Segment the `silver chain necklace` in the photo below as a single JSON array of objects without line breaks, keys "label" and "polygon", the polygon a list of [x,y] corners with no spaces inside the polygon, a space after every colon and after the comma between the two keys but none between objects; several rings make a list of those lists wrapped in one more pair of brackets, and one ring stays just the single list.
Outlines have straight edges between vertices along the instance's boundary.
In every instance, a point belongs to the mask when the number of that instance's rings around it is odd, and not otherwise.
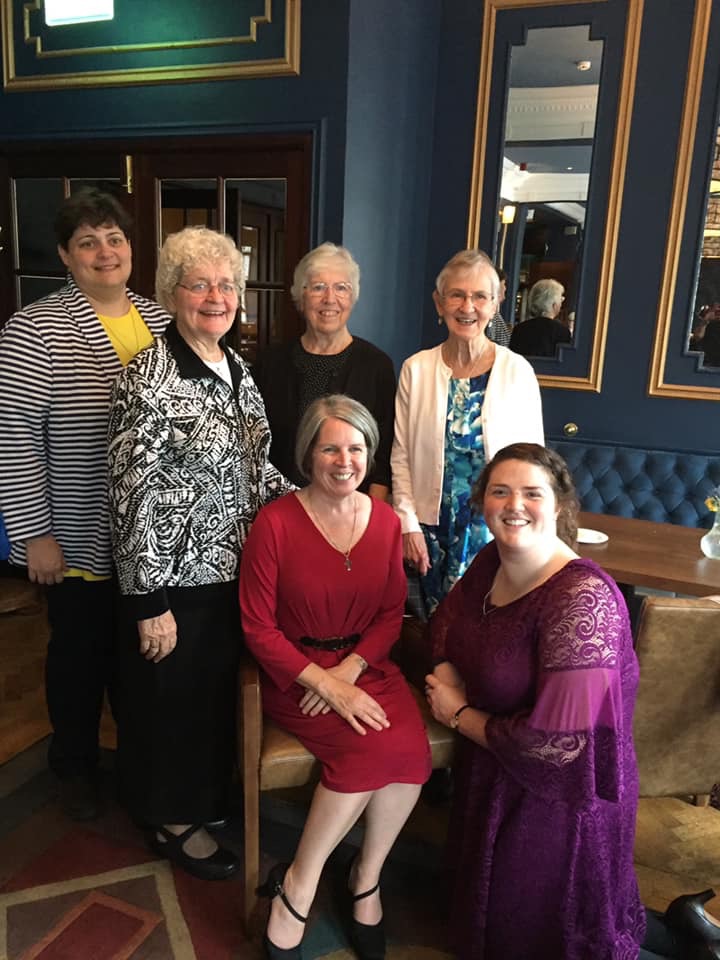
[{"label": "silver chain necklace", "polygon": [[357,497],[354,497],[354,509],[352,530],[349,540],[347,549],[343,550],[329,535],[312,506],[309,492],[307,498],[307,503],[311,516],[322,534],[325,538],[335,550],[342,554],[346,571],[351,571],[352,567],[350,556],[354,538],[356,527],[358,508]]},{"label": "silver chain necklace", "polygon": [[494,605],[489,611],[487,608],[487,604],[496,585],[496,583],[499,572],[498,570],[488,591],[483,598],[482,607],[482,616],[485,617],[490,615],[497,608]]}]

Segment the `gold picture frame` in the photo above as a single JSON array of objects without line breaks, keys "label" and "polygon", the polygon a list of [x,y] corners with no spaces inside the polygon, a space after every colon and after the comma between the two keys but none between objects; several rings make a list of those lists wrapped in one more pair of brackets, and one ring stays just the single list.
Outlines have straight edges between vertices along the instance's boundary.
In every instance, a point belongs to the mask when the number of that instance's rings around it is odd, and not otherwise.
[{"label": "gold picture frame", "polygon": [[696,0],[681,126],[678,146],[660,294],[648,383],[648,396],[703,400],[720,400],[720,388],[698,384],[687,385],[666,383],[665,371],[675,298],[678,266],[682,245],[687,199],[692,169],[696,130],[703,85],[709,26],[713,0]]},{"label": "gold picture frame", "polygon": [[[188,62],[181,65],[108,69],[28,75],[18,75],[16,67],[14,1],[0,0],[4,89],[8,92],[186,82],[296,75],[300,73],[301,0],[285,0],[284,51],[281,57],[270,59],[246,59],[210,64]],[[109,56],[117,54],[241,45],[256,43],[258,28],[272,22],[272,0],[265,0],[263,13],[249,18],[248,32],[244,35],[149,43],[64,49],[49,51],[43,48],[42,38],[32,33],[30,17],[42,9],[42,0],[28,0],[23,6],[23,43],[34,47],[37,60],[47,60],[60,57]]]},{"label": "gold picture frame", "polygon": [[[622,74],[610,174],[610,181],[595,320],[595,326],[587,376],[582,377],[540,374],[538,380],[541,386],[600,393],[601,387],[618,236],[639,51],[640,35],[644,0],[628,0]],[[467,240],[468,247],[476,247],[479,242],[482,194],[486,155],[497,13],[503,10],[567,5],[569,0],[485,0],[481,53]],[[573,0],[573,4],[607,2],[607,0]]]}]

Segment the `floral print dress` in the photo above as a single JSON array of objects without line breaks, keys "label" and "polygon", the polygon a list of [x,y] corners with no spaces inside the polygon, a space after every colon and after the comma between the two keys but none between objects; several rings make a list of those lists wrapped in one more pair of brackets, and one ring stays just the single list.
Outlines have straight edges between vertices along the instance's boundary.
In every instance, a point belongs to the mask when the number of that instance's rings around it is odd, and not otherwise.
[{"label": "floral print dress", "polygon": [[444,476],[439,523],[435,525],[421,524],[428,549],[431,566],[429,572],[420,581],[422,598],[426,615],[430,616],[443,598],[463,574],[481,548],[493,539],[482,517],[472,512],[470,501],[473,486],[485,464],[481,411],[489,376],[489,372],[473,378],[453,378],[449,380],[444,452]]}]

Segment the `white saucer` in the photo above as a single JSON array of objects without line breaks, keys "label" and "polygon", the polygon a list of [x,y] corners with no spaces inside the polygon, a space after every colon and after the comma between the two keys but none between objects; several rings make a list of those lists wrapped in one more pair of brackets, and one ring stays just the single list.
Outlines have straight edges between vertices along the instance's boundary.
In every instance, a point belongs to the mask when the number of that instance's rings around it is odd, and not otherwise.
[{"label": "white saucer", "polygon": [[588,528],[578,528],[577,533],[577,542],[584,544],[599,544],[606,543],[609,539],[608,535],[600,531]]}]

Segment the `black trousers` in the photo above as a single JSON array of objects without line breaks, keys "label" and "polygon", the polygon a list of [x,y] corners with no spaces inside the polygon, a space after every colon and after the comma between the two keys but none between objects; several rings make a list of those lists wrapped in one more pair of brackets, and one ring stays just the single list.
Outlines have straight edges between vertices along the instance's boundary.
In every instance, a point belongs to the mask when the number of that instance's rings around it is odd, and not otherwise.
[{"label": "black trousers", "polygon": [[177,623],[177,644],[173,652],[157,664],[145,659],[139,652],[139,636],[136,622],[124,614],[118,647],[116,713],[118,728],[117,764],[122,800],[134,819],[141,824],[200,823],[226,816],[235,758],[236,697],[239,656],[242,645],[240,625],[237,580],[230,583],[167,589],[170,607]]},{"label": "black trousers", "polygon": [[89,582],[71,577],[46,589],[50,630],[45,672],[47,704],[52,733],[48,754],[49,766],[58,777],[65,778],[79,774],[92,774],[98,764],[99,748],[99,724],[105,690],[112,694],[112,657],[115,630],[116,588],[114,581]]}]

